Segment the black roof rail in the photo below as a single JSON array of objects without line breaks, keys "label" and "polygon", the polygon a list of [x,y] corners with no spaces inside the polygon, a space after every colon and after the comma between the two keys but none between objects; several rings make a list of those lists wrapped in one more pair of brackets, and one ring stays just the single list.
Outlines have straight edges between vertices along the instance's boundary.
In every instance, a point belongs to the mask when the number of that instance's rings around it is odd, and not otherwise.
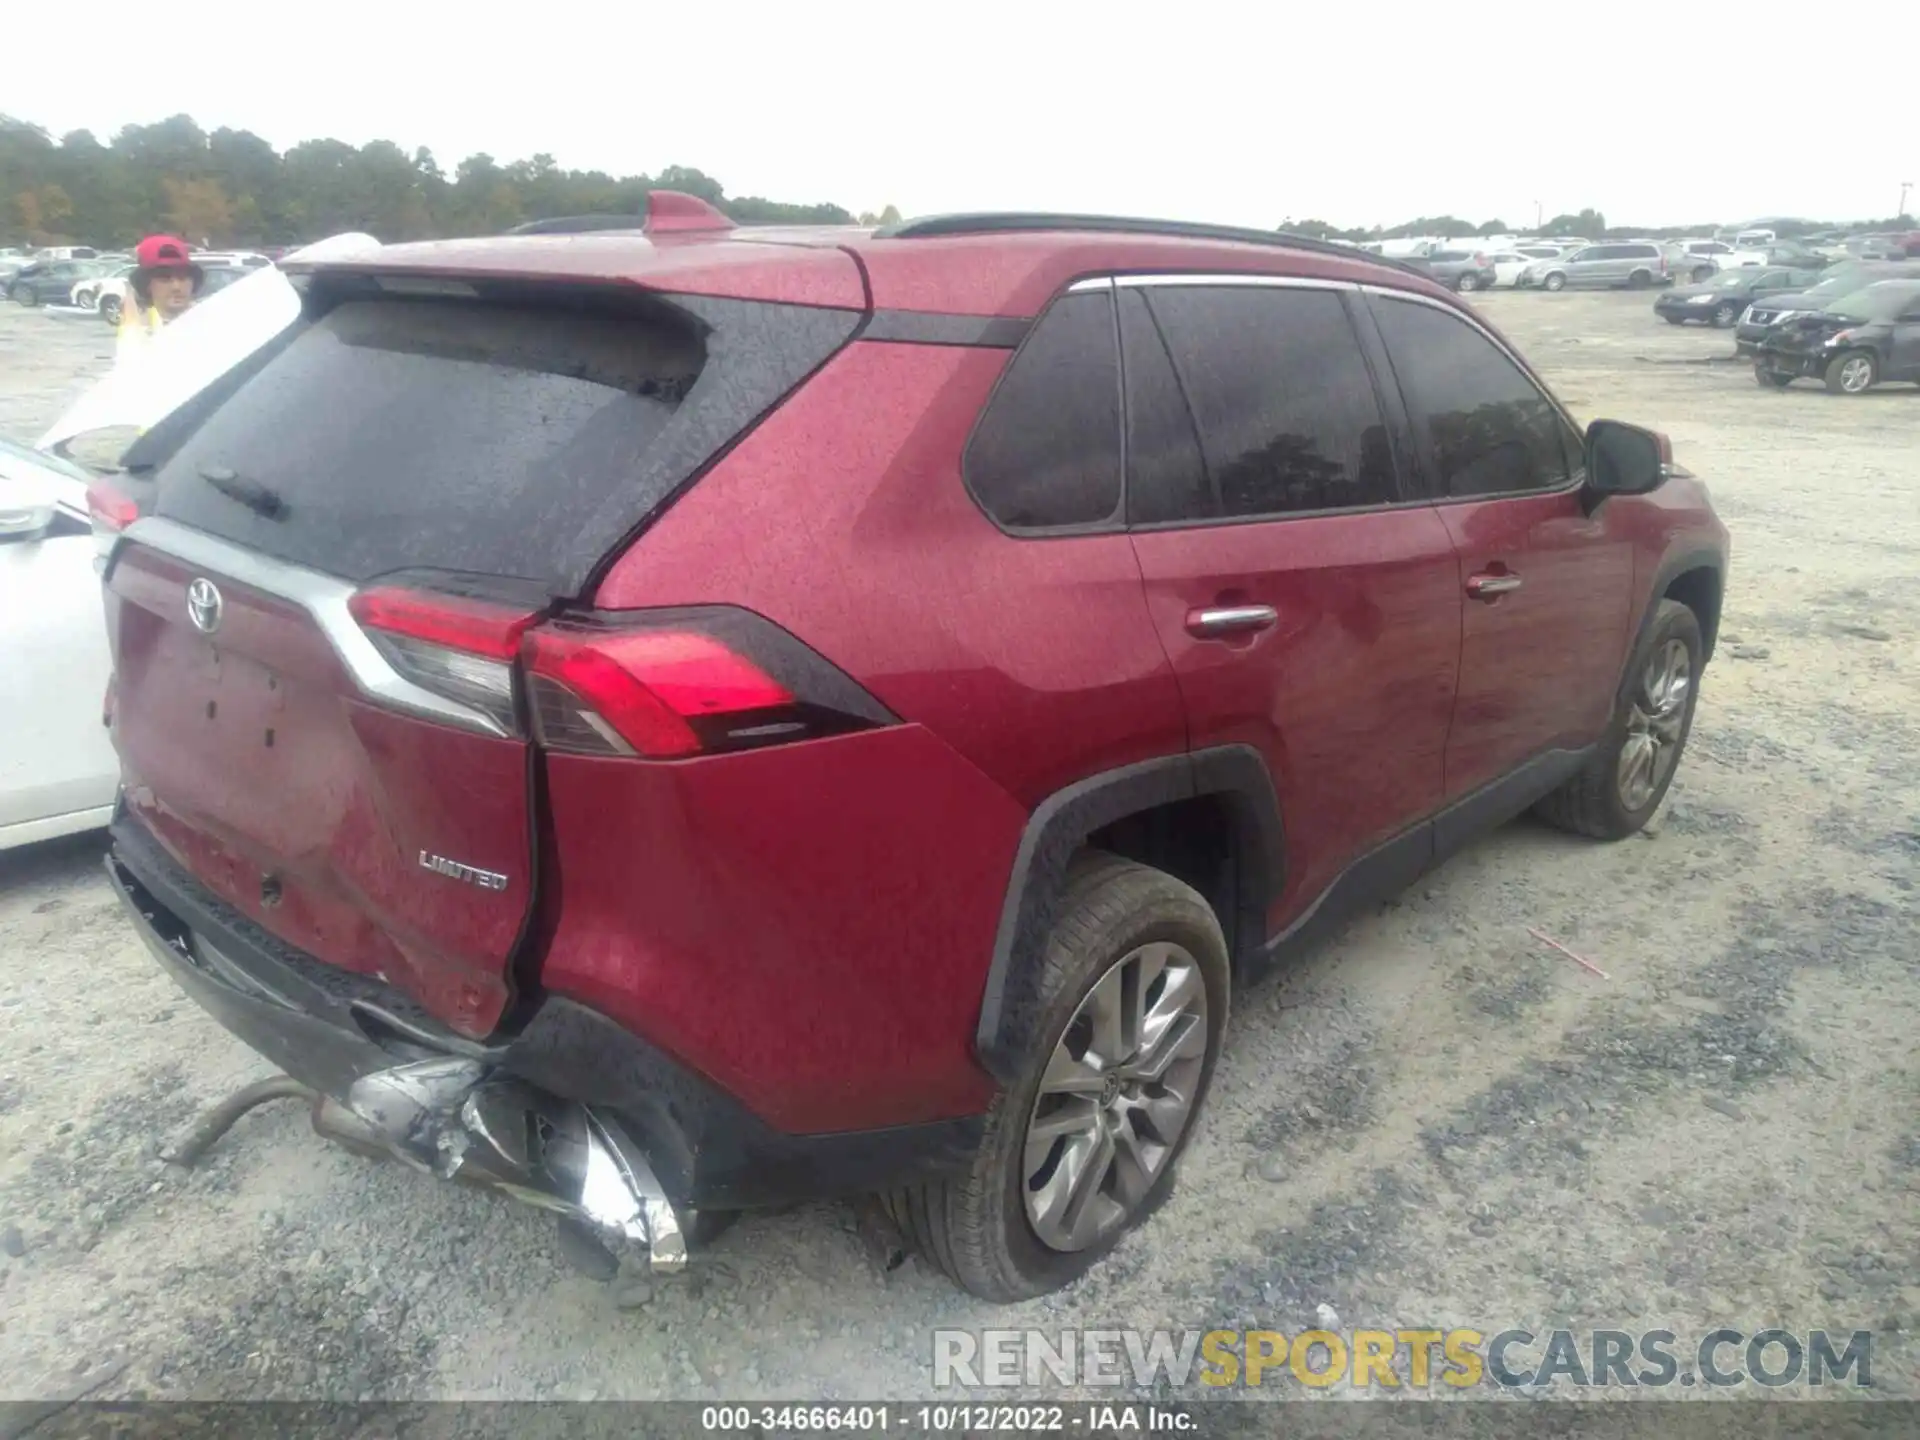
[{"label": "black roof rail", "polygon": [[936,238],[999,233],[1024,233],[1064,230],[1111,234],[1135,234],[1265,245],[1358,259],[1423,276],[1420,268],[1346,244],[1292,233],[1196,222],[1102,215],[1038,212],[978,212],[930,216],[909,220],[874,231],[874,239]]}]

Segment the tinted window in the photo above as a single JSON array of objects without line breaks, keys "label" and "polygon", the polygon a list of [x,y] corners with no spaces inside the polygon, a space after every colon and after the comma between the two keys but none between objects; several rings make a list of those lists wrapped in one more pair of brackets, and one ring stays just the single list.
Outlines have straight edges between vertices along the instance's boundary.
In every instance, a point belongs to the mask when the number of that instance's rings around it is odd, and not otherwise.
[{"label": "tinted window", "polygon": [[1050,528],[1094,524],[1114,517],[1120,501],[1120,404],[1112,303],[1108,291],[1066,296],[1049,308],[1010,363],[969,445],[965,465],[966,478],[979,502],[1001,524],[1015,528]]},{"label": "tinted window", "polygon": [[1119,295],[1121,333],[1127,383],[1128,520],[1135,524],[1149,524],[1220,515],[1221,511],[1212,487],[1189,409],[1163,335],[1140,290],[1122,290]]},{"label": "tinted window", "polygon": [[1440,493],[1457,497],[1557,488],[1568,481],[1580,445],[1541,390],[1478,330],[1454,315],[1414,302],[1378,299],[1374,308],[1400,384],[1435,465]]},{"label": "tinted window", "polygon": [[1398,495],[1392,453],[1375,390],[1341,296],[1331,291],[1286,288],[1166,286],[1126,294],[1124,310],[1132,417],[1132,518],[1137,522],[1275,515],[1392,503]]}]

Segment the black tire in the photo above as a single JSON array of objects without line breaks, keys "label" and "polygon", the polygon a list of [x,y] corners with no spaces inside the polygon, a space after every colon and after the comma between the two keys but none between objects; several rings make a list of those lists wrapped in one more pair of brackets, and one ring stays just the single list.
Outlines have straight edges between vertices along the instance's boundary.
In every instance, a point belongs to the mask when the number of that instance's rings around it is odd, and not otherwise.
[{"label": "black tire", "polygon": [[1755,367],[1756,382],[1766,388],[1783,389],[1790,385],[1795,377],[1790,374],[1771,369],[1763,362],[1758,362]]},{"label": "black tire", "polygon": [[[1583,769],[1536,805],[1535,814],[1556,827],[1597,839],[1618,840],[1636,834],[1659,807],[1679,766],[1695,712],[1704,662],[1704,648],[1698,620],[1693,611],[1676,600],[1661,599],[1652,625],[1631,660],[1623,695],[1601,743]],[[1634,703],[1641,695],[1642,677],[1652,659],[1672,639],[1685,644],[1690,668],[1690,681],[1680,716],[1675,756],[1645,802],[1630,810],[1622,800],[1617,774],[1628,738]]]},{"label": "black tire", "polygon": [[110,326],[117,327],[121,319],[122,303],[119,297],[111,295],[103,295],[98,302],[97,311],[105,322]]},{"label": "black tire", "polygon": [[[1850,350],[1836,356],[1828,363],[1823,376],[1824,383],[1830,394],[1857,395],[1871,389],[1879,380],[1877,359],[1871,352],[1863,350]],[[1865,361],[1867,378],[1865,383],[1849,390],[1847,380],[1851,366],[1860,361]]]},{"label": "black tire", "polygon": [[1670,313],[1663,316],[1669,323],[1676,326],[1683,326],[1686,322],[1686,316],[1679,314]]},{"label": "black tire", "polygon": [[[1009,1303],[1056,1290],[1082,1275],[1167,1198],[1181,1155],[1201,1116],[1228,1017],[1230,985],[1226,945],[1216,916],[1199,893],[1166,873],[1104,853],[1088,852],[1074,862],[1045,953],[1042,987],[1045,1009],[1017,1081],[999,1094],[987,1117],[985,1134],[968,1170],[950,1178],[890,1193],[882,1198],[896,1225],[917,1250],[965,1290],[987,1301]],[[1173,940],[1197,960],[1207,999],[1208,1035],[1192,1109],[1154,1183],[1123,1224],[1103,1239],[1075,1252],[1053,1249],[1042,1242],[1030,1224],[1022,1195],[1025,1132],[1047,1064],[1082,1001],[1108,970],[1135,948],[1156,940]]]},{"label": "black tire", "polygon": [[36,288],[29,286],[19,288],[13,293],[15,298],[19,303],[28,308],[37,307],[40,303],[40,297]]},{"label": "black tire", "polygon": [[1713,325],[1717,328],[1727,328],[1735,324],[1739,315],[1739,308],[1730,302],[1722,302],[1714,307],[1711,318]]},{"label": "black tire", "polygon": [[1470,293],[1478,288],[1478,278],[1470,272],[1462,272],[1456,279],[1454,287],[1457,293]]},{"label": "black tire", "polygon": [[1651,272],[1643,270],[1637,270],[1632,273],[1628,280],[1628,288],[1637,290],[1647,288],[1654,282]]},{"label": "black tire", "polygon": [[1547,291],[1558,292],[1564,289],[1567,283],[1565,275],[1559,272],[1548,273],[1544,279],[1543,286]]}]

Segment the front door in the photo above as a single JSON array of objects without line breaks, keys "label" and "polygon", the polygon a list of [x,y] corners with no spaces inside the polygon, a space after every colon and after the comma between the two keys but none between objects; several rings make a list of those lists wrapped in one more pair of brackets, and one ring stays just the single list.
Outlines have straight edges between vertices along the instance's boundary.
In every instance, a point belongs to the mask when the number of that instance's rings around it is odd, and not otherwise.
[{"label": "front door", "polygon": [[1447,799],[1456,800],[1555,752],[1575,750],[1601,738],[1623,669],[1634,562],[1630,543],[1605,504],[1589,515],[1582,482],[1581,440],[1548,396],[1488,334],[1452,309],[1423,301],[1375,297],[1370,304],[1413,418],[1423,465],[1459,561],[1464,604],[1460,672],[1444,763]]},{"label": "front door", "polygon": [[1241,743],[1264,755],[1279,797],[1287,860],[1284,889],[1268,915],[1272,930],[1290,923],[1354,859],[1426,818],[1442,801],[1444,747],[1453,700],[1461,608],[1458,565],[1440,516],[1407,482],[1349,308],[1356,300],[1338,290],[1252,278],[1130,277],[1118,291],[1128,399],[1128,515],[1151,615],[1178,678],[1194,750]]},{"label": "front door", "polygon": [[1916,294],[1914,303],[1910,304],[1895,321],[1889,347],[1889,361],[1885,378],[1891,380],[1920,381],[1920,294]]}]

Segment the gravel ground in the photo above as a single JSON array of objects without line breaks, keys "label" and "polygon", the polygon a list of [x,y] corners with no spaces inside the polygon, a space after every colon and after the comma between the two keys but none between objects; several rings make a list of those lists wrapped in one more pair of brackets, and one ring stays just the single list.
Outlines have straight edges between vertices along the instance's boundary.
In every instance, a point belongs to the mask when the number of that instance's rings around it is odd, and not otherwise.
[{"label": "gravel ground", "polygon": [[[974,1303],[915,1260],[887,1274],[869,1257],[850,1207],[825,1204],[744,1219],[676,1281],[603,1287],[563,1266],[547,1219],[509,1203],[359,1160],[315,1140],[296,1106],[258,1111],[187,1175],[153,1159],[154,1138],[266,1068],[163,980],[119,918],[88,838],[0,856],[0,1398],[48,1397],[103,1380],[98,1396],[355,1399],[361,1397],[926,1398],[935,1326],[1305,1326],[1327,1304],[1348,1324],[1607,1328],[1872,1329],[1880,1394],[1915,1396],[1920,1297],[1920,994],[1915,927],[1920,846],[1920,392],[1909,385],[1847,401],[1808,386],[1762,392],[1721,333],[1659,325],[1634,295],[1477,296],[1583,417],[1616,416],[1667,429],[1682,460],[1707,480],[1736,540],[1722,639],[1670,805],[1649,838],[1597,847],[1522,821],[1500,831],[1236,1004],[1227,1057],[1173,1199],[1107,1263],[1066,1293],[1006,1310]],[[31,439],[108,357],[104,325],[0,306],[0,429]],[[1528,937],[1535,926],[1607,970],[1603,981]]]}]

